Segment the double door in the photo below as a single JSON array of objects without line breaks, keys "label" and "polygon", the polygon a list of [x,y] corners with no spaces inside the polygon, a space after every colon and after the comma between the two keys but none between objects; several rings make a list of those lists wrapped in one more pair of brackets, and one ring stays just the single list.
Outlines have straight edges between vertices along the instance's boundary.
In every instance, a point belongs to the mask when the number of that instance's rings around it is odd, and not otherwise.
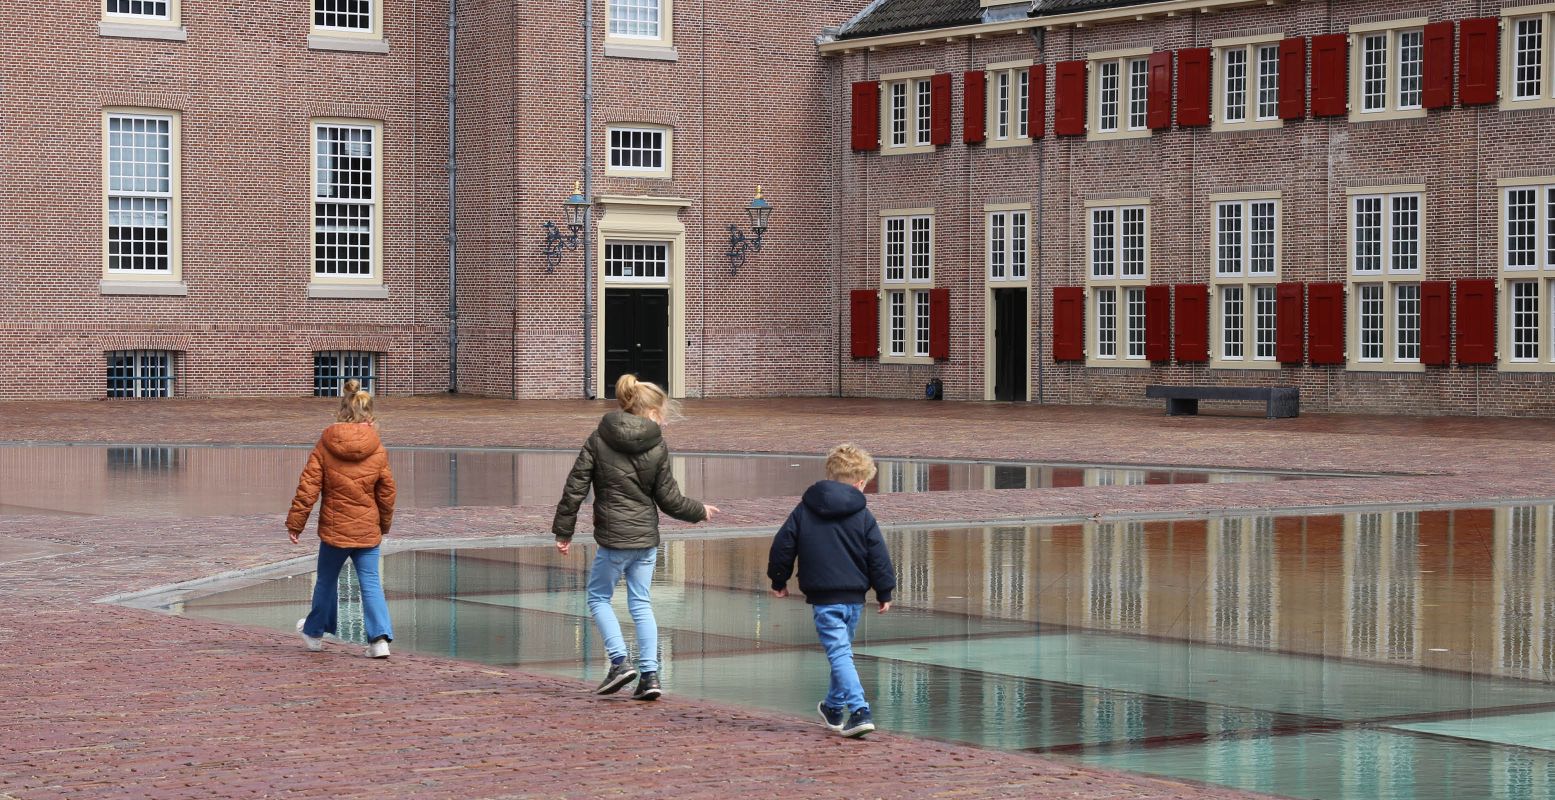
[{"label": "double door", "polygon": [[615,382],[623,374],[634,373],[640,381],[653,382],[669,392],[669,329],[669,292],[668,288],[636,289],[606,287],[605,291],[604,330],[604,385],[606,398],[615,398]]}]

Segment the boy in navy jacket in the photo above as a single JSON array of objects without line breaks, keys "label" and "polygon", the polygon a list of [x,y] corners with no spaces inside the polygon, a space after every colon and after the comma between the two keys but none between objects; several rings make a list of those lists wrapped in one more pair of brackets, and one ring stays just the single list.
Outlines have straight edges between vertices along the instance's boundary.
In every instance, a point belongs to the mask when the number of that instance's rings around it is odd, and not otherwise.
[{"label": "boy in navy jacket", "polygon": [[875,729],[853,659],[851,643],[869,589],[874,590],[881,614],[889,611],[895,582],[894,569],[879,526],[867,508],[863,488],[877,471],[870,454],[849,443],[832,448],[826,460],[826,479],[811,486],[775,536],[769,556],[768,574],[775,597],[787,597],[787,586],[797,556],[799,587],[812,609],[816,629],[831,665],[830,693],[817,706],[827,728],[849,738],[860,737]]}]

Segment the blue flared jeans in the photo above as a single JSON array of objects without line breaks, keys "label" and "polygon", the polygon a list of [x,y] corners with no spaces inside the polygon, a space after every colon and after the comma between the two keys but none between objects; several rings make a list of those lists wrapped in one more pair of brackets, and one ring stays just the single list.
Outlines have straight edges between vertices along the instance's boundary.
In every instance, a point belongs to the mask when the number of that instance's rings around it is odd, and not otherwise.
[{"label": "blue flared jeans", "polygon": [[394,638],[380,575],[380,547],[362,548],[340,548],[321,542],[318,557],[316,582],[313,593],[311,609],[304,622],[303,633],[311,637],[337,633],[338,599],[338,579],[347,559],[353,563],[360,587],[366,635],[369,642],[382,638],[391,642]]}]

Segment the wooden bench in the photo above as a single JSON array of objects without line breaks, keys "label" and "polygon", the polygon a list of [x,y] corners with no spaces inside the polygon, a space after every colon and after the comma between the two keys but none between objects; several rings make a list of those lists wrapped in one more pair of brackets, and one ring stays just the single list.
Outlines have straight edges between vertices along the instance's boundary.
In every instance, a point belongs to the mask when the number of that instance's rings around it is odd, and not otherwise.
[{"label": "wooden bench", "polygon": [[1295,387],[1247,387],[1146,385],[1146,398],[1167,400],[1166,413],[1171,416],[1182,415],[1197,415],[1199,400],[1227,400],[1262,401],[1266,403],[1266,417],[1270,419],[1296,417],[1299,413],[1299,389]]}]

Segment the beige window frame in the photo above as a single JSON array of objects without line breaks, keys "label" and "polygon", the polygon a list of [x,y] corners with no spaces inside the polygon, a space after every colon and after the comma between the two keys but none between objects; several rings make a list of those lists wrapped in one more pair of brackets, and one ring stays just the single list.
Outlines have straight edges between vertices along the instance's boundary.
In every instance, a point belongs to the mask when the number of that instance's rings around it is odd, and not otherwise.
[{"label": "beige window frame", "polygon": [[[1497,239],[1499,252],[1498,365],[1503,372],[1555,372],[1555,317],[1551,311],[1552,294],[1555,290],[1555,211],[1555,176],[1498,180],[1498,218]],[[1526,355],[1518,334],[1529,329],[1530,299],[1532,303],[1532,356]],[[1513,214],[1514,199],[1521,210]]]},{"label": "beige window frame", "polygon": [[[1407,50],[1420,56],[1413,69],[1414,92],[1423,103],[1424,75],[1423,70],[1423,27],[1429,22],[1426,16],[1350,26],[1350,56],[1349,119],[1352,123],[1421,118],[1428,114],[1420,102],[1407,106],[1401,105],[1404,78],[1401,68],[1406,33],[1414,44]],[[1366,45],[1375,36],[1383,40],[1383,106],[1377,109],[1365,110],[1365,94],[1369,80],[1366,72],[1368,53]]]},{"label": "beige window frame", "polygon": [[[932,69],[911,72],[887,74],[881,77],[881,94],[880,107],[882,155],[901,155],[932,152],[935,148],[931,142],[932,132],[931,85]],[[903,100],[901,107],[902,141],[897,143],[897,97]]]},{"label": "beige window frame", "polygon": [[986,84],[986,132],[985,145],[988,149],[1031,145],[1033,139],[1028,128],[1029,120],[1028,113],[1034,92],[1044,91],[1045,87],[1030,85],[1030,68],[1033,64],[1032,60],[991,63],[985,66]]},{"label": "beige window frame", "polygon": [[[1146,138],[1153,134],[1148,124],[1148,60],[1152,50],[1147,47],[1091,53],[1088,57],[1088,97],[1094,99],[1088,103],[1088,140],[1108,140]],[[1105,129],[1103,123],[1109,115],[1104,90],[1114,93],[1115,129]],[[1134,113],[1135,88],[1142,93],[1137,97],[1140,106],[1137,118]],[[1112,85],[1107,75],[1114,75],[1116,86],[1110,89],[1103,84]],[[1135,84],[1135,80],[1142,80],[1142,87]]]},{"label": "beige window frame", "polygon": [[[1087,346],[1086,366],[1145,368],[1151,363],[1144,356],[1144,289],[1150,282],[1150,202],[1148,198],[1115,198],[1086,201],[1084,222],[1086,257]],[[1137,353],[1130,351],[1134,341],[1130,335],[1137,336]],[[1129,234],[1128,227],[1139,225],[1138,233]],[[1138,326],[1131,326],[1131,318],[1138,316]],[[1124,274],[1128,264],[1140,264]]]},{"label": "beige window frame", "polygon": [[[673,29],[673,0],[657,0],[658,6],[657,35],[651,36],[619,32],[616,30],[615,5],[611,0],[605,0],[605,25],[604,54],[608,57],[640,58],[654,60],[677,60],[677,54],[674,46]],[[625,2],[641,2],[644,0],[625,0]]]},{"label": "beige window frame", "polygon": [[[653,178],[673,178],[673,128],[665,125],[646,123],[614,122],[608,124],[604,143],[605,147],[605,174],[611,176]],[[656,133],[661,136],[660,158],[661,164],[660,168],[652,168],[625,166],[616,166],[614,162],[615,148],[613,144],[613,135],[617,132],[643,132]]]},{"label": "beige window frame", "polygon": [[339,13],[320,8],[320,3],[338,3],[344,0],[308,0],[309,37],[308,44],[310,49],[376,53],[388,53],[388,44],[383,34],[382,19],[382,5],[385,0],[371,0],[368,13],[369,23],[368,28],[322,25],[318,22],[319,14]]},{"label": "beige window frame", "polygon": [[[384,154],[384,126],[381,121],[339,118],[313,118],[309,125],[309,175],[310,201],[308,208],[310,224],[309,253],[309,297],[380,299],[388,294],[383,277],[384,251],[383,220],[384,196],[383,168]],[[319,176],[320,172],[319,131],[326,128],[345,130],[363,130],[371,132],[371,198],[366,201],[345,196],[320,195]],[[369,272],[365,275],[319,273],[319,208],[320,204],[331,205],[369,206]]]},{"label": "beige window frame", "polygon": [[[934,288],[934,244],[935,222],[933,208],[881,210],[881,296],[880,319],[881,363],[912,364],[933,364],[933,359],[928,354],[928,290]],[[926,250],[915,250],[915,237],[920,230],[926,231]],[[897,319],[901,320],[901,347],[897,350]]]},{"label": "beige window frame", "polygon": [[[1423,184],[1347,188],[1346,224],[1347,232],[1347,368],[1356,371],[1420,372],[1426,370],[1417,353],[1421,343],[1421,282],[1426,279],[1427,238],[1427,204]],[[1359,270],[1357,265],[1361,255],[1358,234],[1363,201],[1378,201],[1378,237],[1375,252],[1379,265],[1378,270]],[[1406,199],[1414,197],[1415,217],[1413,247],[1413,268],[1396,267],[1396,258],[1409,255],[1407,243],[1401,251],[1399,243],[1412,241],[1397,234],[1411,226],[1398,224],[1396,198]],[[1381,301],[1381,358],[1374,358],[1366,354],[1366,345],[1361,336],[1365,323],[1362,316],[1376,308],[1367,304]],[[1413,318],[1415,358],[1400,357],[1402,322]],[[1367,286],[1381,286],[1380,298],[1375,298],[1375,291]]]},{"label": "beige window frame", "polygon": [[[1259,339],[1260,303],[1266,303],[1271,319],[1277,310],[1276,287],[1280,280],[1281,262],[1281,198],[1279,192],[1216,193],[1210,196],[1211,368],[1279,370],[1274,337],[1276,329],[1265,331],[1270,335],[1268,355],[1258,355]],[[1239,298],[1241,311],[1240,335],[1241,357],[1228,356],[1226,318],[1232,298]],[[1256,255],[1255,227],[1262,226],[1263,212],[1272,206],[1272,230],[1267,231],[1272,270],[1253,270],[1264,260]],[[1222,217],[1223,210],[1228,213],[1236,211],[1234,225],[1230,217]],[[1236,263],[1235,269],[1227,268],[1231,260]]]},{"label": "beige window frame", "polygon": [[[103,186],[102,237],[102,276],[99,290],[104,294],[185,295],[188,287],[182,283],[181,164],[181,113],[173,110],[135,107],[104,108],[101,122],[102,144],[101,157]],[[143,270],[116,267],[112,244],[116,206],[125,205],[118,213],[132,218],[160,214],[154,207],[148,208],[145,202],[165,200],[167,204],[167,270]],[[165,123],[167,127],[168,153],[167,191],[149,190],[145,184],[135,182],[143,177],[155,180],[157,176],[125,175],[117,185],[112,174],[115,154],[113,142],[117,139],[125,149],[142,151],[155,144],[133,131],[113,132],[114,120],[131,121],[141,120]],[[134,156],[133,152],[120,151],[121,156]]]},{"label": "beige window frame", "polygon": [[[1555,66],[1555,38],[1551,27],[1555,24],[1555,3],[1508,8],[1502,9],[1501,36],[1501,56],[1500,109],[1505,110],[1523,110],[1555,107],[1555,75],[1551,74]],[[1521,28],[1525,23],[1536,24],[1538,28],[1538,85],[1532,93],[1520,93],[1518,46],[1525,33]]]},{"label": "beige window frame", "polygon": [[[106,37],[129,38],[142,38],[179,41],[185,41],[188,35],[181,22],[181,0],[164,0],[167,14],[161,15],[133,13],[135,5],[153,2],[153,0],[98,0],[100,16],[99,25],[99,35]],[[129,7],[129,11],[109,9],[114,5]]]},{"label": "beige window frame", "polygon": [[[1279,88],[1278,83],[1278,45],[1284,34],[1270,34],[1214,40],[1211,44],[1214,58],[1213,71],[1214,94],[1211,130],[1221,132],[1275,129],[1283,126],[1284,122],[1278,115]],[[1227,77],[1229,52],[1240,52],[1243,58],[1243,119],[1233,121],[1228,119],[1228,90]],[[1260,94],[1265,74],[1261,57],[1263,48],[1274,47],[1276,57],[1273,65],[1275,108],[1273,114],[1267,117],[1260,116]]]}]

